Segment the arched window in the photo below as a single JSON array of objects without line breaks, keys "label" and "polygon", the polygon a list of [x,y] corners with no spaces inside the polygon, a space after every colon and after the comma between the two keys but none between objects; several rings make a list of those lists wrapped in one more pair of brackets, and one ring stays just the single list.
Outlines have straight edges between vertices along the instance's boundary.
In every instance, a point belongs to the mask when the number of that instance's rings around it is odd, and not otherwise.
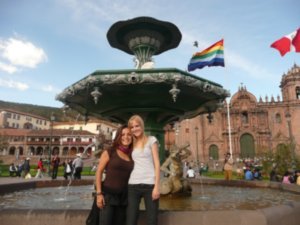
[{"label": "arched window", "polygon": [[276,113],[275,118],[276,123],[281,123],[282,122],[280,113]]},{"label": "arched window", "polygon": [[300,87],[298,85],[296,88],[296,98],[299,99],[300,99]]}]

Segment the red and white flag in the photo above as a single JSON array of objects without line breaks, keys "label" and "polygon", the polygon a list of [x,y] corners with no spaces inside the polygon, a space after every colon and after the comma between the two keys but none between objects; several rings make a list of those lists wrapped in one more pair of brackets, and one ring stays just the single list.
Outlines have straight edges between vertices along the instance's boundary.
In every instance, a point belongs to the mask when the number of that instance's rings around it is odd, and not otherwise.
[{"label": "red and white flag", "polygon": [[287,52],[291,51],[300,52],[300,27],[299,29],[285,36],[274,42],[271,46],[272,47],[276,49],[280,52],[281,56],[284,56]]}]

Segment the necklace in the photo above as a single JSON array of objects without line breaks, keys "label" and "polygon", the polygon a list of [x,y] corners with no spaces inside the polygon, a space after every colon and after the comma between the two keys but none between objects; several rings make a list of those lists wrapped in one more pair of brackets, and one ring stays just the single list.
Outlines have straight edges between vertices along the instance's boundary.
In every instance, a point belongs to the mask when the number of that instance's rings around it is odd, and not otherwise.
[{"label": "necklace", "polygon": [[118,148],[119,150],[128,155],[131,151],[132,150],[128,147],[124,147],[126,146],[119,145]]}]

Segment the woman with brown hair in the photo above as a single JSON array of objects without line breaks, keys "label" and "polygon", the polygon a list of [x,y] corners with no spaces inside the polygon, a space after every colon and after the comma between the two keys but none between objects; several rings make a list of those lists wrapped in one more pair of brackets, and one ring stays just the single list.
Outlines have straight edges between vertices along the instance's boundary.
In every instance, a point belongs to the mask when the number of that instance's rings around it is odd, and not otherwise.
[{"label": "woman with brown hair", "polygon": [[[102,152],[96,172],[96,203],[99,209],[99,225],[120,225],[125,224],[126,219],[127,195],[128,191],[127,190],[129,176],[133,168],[133,162],[131,157],[132,147],[132,138],[131,133],[128,127],[124,125],[125,126],[120,127],[117,132],[111,148]],[[105,170],[105,180],[102,179]]]}]

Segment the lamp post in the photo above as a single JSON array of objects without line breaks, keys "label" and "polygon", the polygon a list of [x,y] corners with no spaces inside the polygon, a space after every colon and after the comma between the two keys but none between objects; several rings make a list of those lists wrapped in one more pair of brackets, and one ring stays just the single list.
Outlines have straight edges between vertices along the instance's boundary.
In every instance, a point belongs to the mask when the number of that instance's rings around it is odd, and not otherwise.
[{"label": "lamp post", "polygon": [[291,115],[288,110],[288,112],[285,115],[288,125],[288,129],[290,142],[291,149],[292,159],[292,168],[295,169],[295,146],[294,139],[292,131],[291,122]]},{"label": "lamp post", "polygon": [[199,129],[196,125],[195,129],[196,139],[196,156],[197,164],[197,168],[199,168],[199,161],[198,146],[198,133]]},{"label": "lamp post", "polygon": [[52,144],[53,128],[53,123],[55,119],[55,117],[53,113],[52,113],[50,117],[50,135],[49,150],[48,155],[49,153],[48,158],[48,173],[50,178],[51,174],[51,170],[50,172],[51,164],[51,160]]}]

